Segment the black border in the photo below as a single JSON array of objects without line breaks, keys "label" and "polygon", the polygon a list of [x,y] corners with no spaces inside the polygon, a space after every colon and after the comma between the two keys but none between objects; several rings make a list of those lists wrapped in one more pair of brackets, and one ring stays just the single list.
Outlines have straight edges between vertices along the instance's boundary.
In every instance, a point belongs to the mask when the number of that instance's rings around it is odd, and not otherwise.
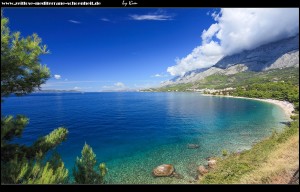
[{"label": "black border", "polygon": [[[130,5],[124,6],[123,2],[129,2],[129,0],[97,0],[99,1],[91,0],[86,0],[86,2],[101,2],[101,5],[93,6],[50,6],[52,5],[44,6],[31,5],[23,6],[22,5],[16,6],[3,5],[2,2],[10,2],[14,3],[19,2],[43,2],[46,0],[36,1],[11,1],[3,0],[1,3],[1,7],[22,8],[30,7],[35,8],[45,8],[49,7],[58,8],[66,8],[64,7],[73,8],[101,8],[116,7],[120,8],[157,7],[171,8],[176,7],[181,8],[196,7],[217,7],[215,8],[224,7],[258,7],[262,8],[273,7],[299,7],[299,4],[297,0],[250,0],[246,1],[230,0],[136,0],[131,2],[137,2],[137,4],[129,6]],[[66,186],[68,189],[72,188],[76,191],[87,190],[94,187],[94,190],[113,191],[118,191],[119,188],[122,191],[127,191],[127,187],[131,187],[130,191],[134,190],[139,191],[178,191],[183,186],[188,188],[191,187],[189,191],[193,191],[193,188],[196,188],[196,191],[206,189],[212,189],[226,191],[229,189],[235,191],[254,191],[258,187],[259,191],[261,189],[268,191],[273,188],[276,192],[277,190],[288,191],[299,191],[299,185],[247,185],[243,184],[235,185],[202,185],[198,184],[186,185],[177,184],[169,185],[163,185],[159,184],[155,185],[132,185],[125,184],[123,185],[73,185],[21,185],[5,185],[1,184],[1,188],[6,188],[15,191],[20,186],[27,191],[28,188],[31,191],[40,191],[40,187],[47,187],[46,190],[61,189],[66,191]],[[62,2],[72,2],[70,1],[59,1]],[[52,3],[56,1],[48,1]]]}]

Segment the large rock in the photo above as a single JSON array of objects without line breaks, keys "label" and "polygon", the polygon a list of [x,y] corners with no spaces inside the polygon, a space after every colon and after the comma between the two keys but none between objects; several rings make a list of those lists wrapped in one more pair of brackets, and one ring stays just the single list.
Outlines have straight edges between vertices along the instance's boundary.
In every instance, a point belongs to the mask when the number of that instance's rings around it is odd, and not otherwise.
[{"label": "large rock", "polygon": [[162,165],[161,165],[157,167],[153,170],[153,175],[157,177],[162,177],[171,176],[173,174],[174,170],[175,170],[173,165],[169,164],[164,164]]},{"label": "large rock", "polygon": [[216,165],[217,161],[214,159],[210,159],[208,162],[208,167],[210,168],[214,168]]},{"label": "large rock", "polygon": [[198,170],[199,175],[203,176],[205,174],[209,172],[202,164],[200,167],[199,165],[197,172]]}]

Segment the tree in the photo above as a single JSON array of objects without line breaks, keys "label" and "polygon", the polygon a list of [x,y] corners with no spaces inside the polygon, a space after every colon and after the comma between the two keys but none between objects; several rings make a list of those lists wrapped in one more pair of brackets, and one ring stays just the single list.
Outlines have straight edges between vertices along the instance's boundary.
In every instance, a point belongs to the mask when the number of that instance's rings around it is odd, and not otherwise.
[{"label": "tree", "polygon": [[40,55],[49,53],[46,45],[41,45],[42,40],[35,34],[26,38],[20,38],[20,32],[11,33],[7,25],[8,25],[9,20],[3,16],[2,10],[1,12],[1,98],[8,95],[13,93],[17,95],[23,95],[29,93],[31,93],[34,89],[39,88],[41,84],[45,83],[50,76],[50,72],[48,68],[44,65],[40,64]]},{"label": "tree", "polygon": [[[5,116],[1,114],[1,183],[17,184],[24,183],[66,183],[68,180],[68,171],[65,167],[59,156],[55,155],[47,159],[45,157],[48,152],[54,149],[62,142],[66,139],[68,132],[66,128],[61,127],[53,131],[49,134],[39,139],[31,146],[27,146],[13,143],[14,137],[21,137],[23,130],[28,123],[28,118],[22,115],[18,115],[14,118],[13,116]],[[11,94],[15,94],[19,96],[27,94],[32,92],[47,80],[50,76],[50,72],[48,68],[40,63],[40,55],[48,53],[46,45],[41,45],[42,40],[35,34],[26,38],[20,37],[20,32],[11,33],[7,25],[9,20],[3,16],[2,10],[1,13],[1,102],[3,102],[3,97],[7,97]]]},{"label": "tree", "polygon": [[81,158],[77,157],[75,166],[73,170],[73,174],[75,181],[75,183],[86,184],[100,184],[104,183],[104,177],[107,172],[107,169],[104,163],[99,164],[98,168],[98,172],[95,168],[97,162],[96,161],[96,156],[91,147],[85,143],[85,144],[81,152]]}]

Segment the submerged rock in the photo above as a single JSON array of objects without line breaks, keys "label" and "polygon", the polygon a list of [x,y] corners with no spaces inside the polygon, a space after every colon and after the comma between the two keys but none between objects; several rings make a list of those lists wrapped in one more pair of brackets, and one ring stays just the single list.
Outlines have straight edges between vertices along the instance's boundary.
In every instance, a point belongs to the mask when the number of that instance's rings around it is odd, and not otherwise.
[{"label": "submerged rock", "polygon": [[195,144],[188,144],[187,148],[188,146],[188,149],[195,149],[201,147],[199,145]]},{"label": "submerged rock", "polygon": [[177,179],[183,179],[183,176],[181,174],[174,172],[173,172],[172,176]]},{"label": "submerged rock", "polygon": [[199,166],[197,170],[199,174],[199,175],[203,176],[205,174],[209,172],[202,164],[201,166]]},{"label": "submerged rock", "polygon": [[171,176],[173,174],[174,170],[175,170],[173,165],[169,164],[164,164],[162,165],[161,165],[157,167],[153,170],[153,175],[156,177],[162,177]]}]

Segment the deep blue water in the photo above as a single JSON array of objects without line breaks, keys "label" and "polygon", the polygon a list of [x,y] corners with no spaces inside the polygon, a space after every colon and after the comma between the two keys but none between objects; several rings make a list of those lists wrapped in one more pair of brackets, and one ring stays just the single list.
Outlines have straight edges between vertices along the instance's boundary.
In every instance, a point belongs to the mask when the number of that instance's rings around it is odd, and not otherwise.
[{"label": "deep blue water", "polygon": [[[68,139],[57,148],[67,166],[71,172],[76,156],[79,156],[85,142],[92,146],[99,162],[105,162],[109,170],[106,179],[108,183],[185,183],[195,177],[197,165],[206,164],[205,157],[220,155],[222,150],[235,151],[249,149],[253,143],[271,134],[273,129],[282,129],[283,123],[288,120],[281,108],[272,104],[253,100],[239,99],[221,97],[203,96],[198,93],[70,93],[55,93],[51,94],[33,94],[26,96],[5,98],[1,106],[1,114],[23,114],[30,118],[30,122],[23,133],[23,137],[16,142],[30,144],[37,138],[44,135],[61,126],[66,127],[69,131]],[[174,165],[177,172],[184,176],[184,179],[168,178],[153,178],[151,172],[153,168],[164,163],[170,163]],[[186,149],[189,143],[201,145],[199,149]]]}]

